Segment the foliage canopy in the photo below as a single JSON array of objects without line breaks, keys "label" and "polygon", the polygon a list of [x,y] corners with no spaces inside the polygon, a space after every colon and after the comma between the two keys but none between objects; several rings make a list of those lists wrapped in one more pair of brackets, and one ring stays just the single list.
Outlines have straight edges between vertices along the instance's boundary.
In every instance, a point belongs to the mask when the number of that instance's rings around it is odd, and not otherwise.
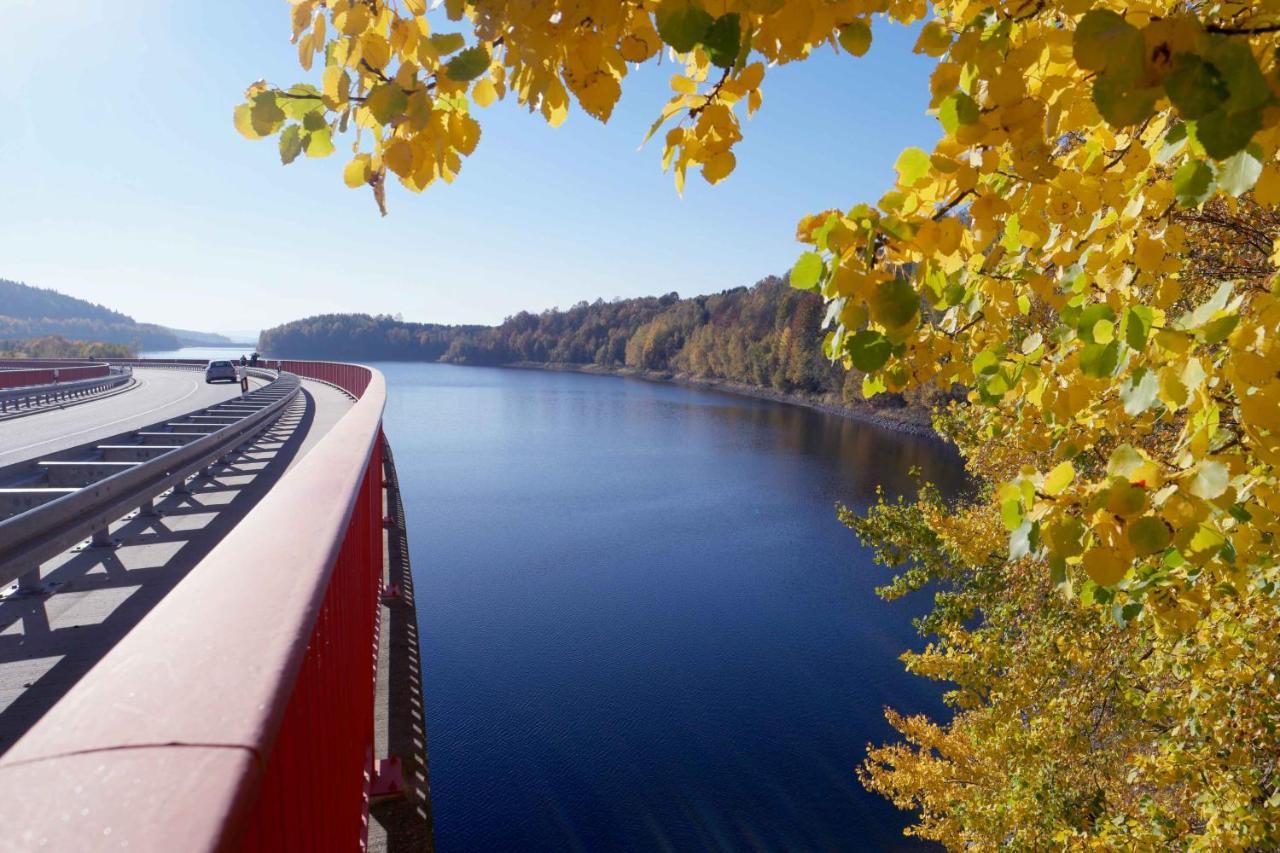
[{"label": "foliage canopy", "polygon": [[807,216],[797,229],[808,250],[792,270],[792,285],[818,293],[829,303],[826,354],[866,373],[864,394],[957,383],[971,391],[938,425],[958,442],[986,491],[977,504],[945,513],[927,496],[919,505],[887,505],[855,523],[891,561],[910,564],[895,592],[941,582],[930,650],[908,660],[913,670],[953,682],[957,715],[949,724],[893,717],[907,742],[873,751],[865,781],[921,815],[915,831],[953,846],[1131,845],[1262,849],[1280,844],[1275,641],[1280,519],[1280,336],[1275,207],[1280,201],[1280,3],[1275,0],[601,0],[444,0],[448,19],[468,22],[461,32],[434,32],[422,0],[294,0],[294,35],[304,69],[322,57],[320,85],[251,86],[234,122],[250,138],[278,134],[282,159],[330,154],[335,134],[358,129],[346,183],[371,186],[381,205],[388,172],[413,191],[455,176],[481,136],[472,110],[509,96],[558,125],[574,100],[591,117],[608,120],[630,66],[670,51],[682,64],[650,136],[666,128],[663,161],[681,188],[691,167],[713,184],[733,172],[742,103],[748,115],[760,107],[767,67],[805,59],[823,45],[861,56],[871,44],[873,15],[906,24],[926,18],[915,51],[936,58],[930,101],[945,134],[932,152],[910,148],[898,158],[896,186],[876,202]]}]

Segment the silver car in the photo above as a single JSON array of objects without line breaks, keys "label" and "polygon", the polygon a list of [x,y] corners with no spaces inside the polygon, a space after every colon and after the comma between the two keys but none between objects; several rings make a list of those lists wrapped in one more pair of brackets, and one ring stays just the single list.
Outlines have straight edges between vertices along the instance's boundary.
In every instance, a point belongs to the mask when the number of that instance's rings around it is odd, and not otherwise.
[{"label": "silver car", "polygon": [[209,362],[205,372],[205,379],[206,383],[213,383],[217,381],[237,382],[237,376],[236,369],[231,361],[223,360],[215,360]]}]

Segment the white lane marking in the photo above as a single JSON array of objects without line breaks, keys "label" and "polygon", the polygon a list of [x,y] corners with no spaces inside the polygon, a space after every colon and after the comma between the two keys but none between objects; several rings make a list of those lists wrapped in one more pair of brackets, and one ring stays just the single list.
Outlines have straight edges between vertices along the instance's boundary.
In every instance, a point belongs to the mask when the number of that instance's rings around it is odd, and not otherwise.
[{"label": "white lane marking", "polygon": [[82,430],[61,434],[53,438],[9,450],[0,455],[3,456],[63,440],[70,437],[98,430],[110,426],[132,420],[140,416],[145,415],[176,405],[199,391],[199,384],[193,380],[190,391],[182,397],[144,411],[134,413],[129,416],[105,423],[95,425]]}]

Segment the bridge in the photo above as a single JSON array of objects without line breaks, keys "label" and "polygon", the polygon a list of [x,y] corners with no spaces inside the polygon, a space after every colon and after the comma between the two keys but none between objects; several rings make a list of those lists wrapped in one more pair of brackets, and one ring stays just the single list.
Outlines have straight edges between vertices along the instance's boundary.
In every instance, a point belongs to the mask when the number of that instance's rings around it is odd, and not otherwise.
[{"label": "bridge", "polygon": [[380,372],[366,367],[328,362],[270,361],[249,370],[251,389],[204,383],[203,362],[138,360],[0,362],[0,813],[6,850],[419,850],[432,848],[416,615],[404,517],[393,456],[381,428],[387,388]]}]

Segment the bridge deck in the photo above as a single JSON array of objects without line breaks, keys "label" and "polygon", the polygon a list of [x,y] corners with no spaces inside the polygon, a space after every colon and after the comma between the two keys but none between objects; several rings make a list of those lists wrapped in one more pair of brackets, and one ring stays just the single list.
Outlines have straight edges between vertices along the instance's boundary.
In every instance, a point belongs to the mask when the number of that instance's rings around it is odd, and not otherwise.
[{"label": "bridge deck", "polygon": [[[352,406],[349,397],[324,384],[304,381],[304,394],[279,421],[242,454],[207,478],[191,481],[191,495],[169,494],[156,502],[160,517],[129,516],[112,525],[110,534],[120,542],[115,548],[79,548],[44,563],[42,575],[56,590],[48,596],[0,599],[0,753],[5,751],[164,597],[322,436]],[[0,464],[6,464],[182,414],[239,393],[234,386],[205,386],[201,374],[139,369],[148,376],[153,395],[138,397],[139,391],[62,412],[45,413],[0,425]],[[24,421],[44,425],[13,446],[5,429]],[[121,407],[152,410],[133,414],[122,412]],[[59,416],[72,415],[70,423]]]},{"label": "bridge deck", "polygon": [[[134,373],[139,385],[126,393],[66,408],[39,412],[28,416],[0,422],[0,467],[37,455],[50,453],[130,429],[175,418],[180,415],[238,396],[239,388],[233,384],[206,384],[200,371],[147,368],[137,368]],[[256,386],[263,384],[260,380],[252,380]]]}]

